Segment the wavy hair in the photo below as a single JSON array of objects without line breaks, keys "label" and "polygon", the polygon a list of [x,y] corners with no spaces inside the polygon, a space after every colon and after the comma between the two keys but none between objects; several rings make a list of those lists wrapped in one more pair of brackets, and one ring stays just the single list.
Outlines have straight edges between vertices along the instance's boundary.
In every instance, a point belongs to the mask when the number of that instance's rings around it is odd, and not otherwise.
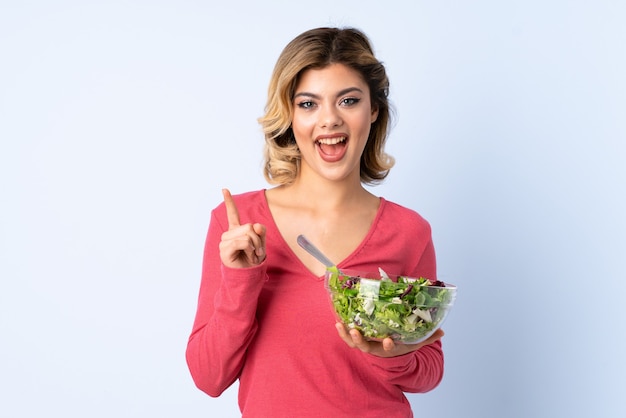
[{"label": "wavy hair", "polygon": [[388,98],[389,90],[389,82],[384,66],[374,55],[370,41],[364,33],[354,28],[317,28],[302,33],[287,44],[280,55],[274,68],[268,90],[268,97],[264,115],[259,120],[265,136],[264,157],[264,176],[270,184],[289,184],[294,181],[299,171],[301,155],[296,143],[291,126],[293,115],[293,97],[300,74],[309,69],[320,69],[332,64],[342,64],[358,72],[368,84],[372,108],[378,110],[378,115],[371,128],[367,143],[361,157],[360,172],[361,182],[368,184],[376,184],[385,179],[394,163],[394,159],[384,151],[391,118],[391,111]]}]

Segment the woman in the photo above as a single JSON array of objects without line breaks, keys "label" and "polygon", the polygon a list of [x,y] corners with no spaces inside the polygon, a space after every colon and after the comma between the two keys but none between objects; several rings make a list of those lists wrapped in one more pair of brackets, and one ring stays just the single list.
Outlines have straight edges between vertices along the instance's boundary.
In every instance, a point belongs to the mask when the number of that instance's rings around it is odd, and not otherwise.
[{"label": "woman", "polygon": [[413,211],[371,194],[362,184],[375,184],[386,177],[394,161],[383,151],[389,124],[388,81],[384,67],[374,56],[367,36],[355,29],[318,28],[302,33],[287,45],[278,60],[271,79],[266,114],[260,119],[265,135],[265,177],[277,187],[233,196],[224,189],[224,202],[213,211],[207,236],[197,314],[187,349],[187,361],[196,385],[210,396],[218,396],[239,378],[239,405],[244,417],[413,417],[405,392],[426,392],[437,386],[443,376],[442,330],[418,345],[395,344],[389,337],[381,342],[368,341],[356,330],[348,330],[334,320],[323,281],[325,267],[297,245],[296,237],[302,233],[343,269],[392,272],[417,277],[436,278],[435,259],[429,224]]}]

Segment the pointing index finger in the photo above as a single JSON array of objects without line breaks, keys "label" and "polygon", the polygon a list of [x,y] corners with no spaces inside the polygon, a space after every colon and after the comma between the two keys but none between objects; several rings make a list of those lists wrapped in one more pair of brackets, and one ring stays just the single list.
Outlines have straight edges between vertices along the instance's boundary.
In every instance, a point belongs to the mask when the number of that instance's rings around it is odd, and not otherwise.
[{"label": "pointing index finger", "polygon": [[228,221],[229,225],[229,229],[240,226],[240,222],[238,210],[230,192],[228,189],[223,189],[222,191],[226,208]]}]

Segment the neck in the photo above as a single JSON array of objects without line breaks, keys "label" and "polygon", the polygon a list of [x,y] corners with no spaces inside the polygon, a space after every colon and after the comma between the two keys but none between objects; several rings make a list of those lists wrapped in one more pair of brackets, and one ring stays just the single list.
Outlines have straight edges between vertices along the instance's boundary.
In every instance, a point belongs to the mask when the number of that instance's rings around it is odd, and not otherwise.
[{"label": "neck", "polygon": [[317,177],[314,179],[309,179],[305,176],[300,175],[289,188],[294,197],[301,202],[309,202],[310,206],[318,208],[323,210],[348,206],[368,198],[372,195],[361,185],[360,178],[356,179],[352,178],[339,181],[328,180]]}]

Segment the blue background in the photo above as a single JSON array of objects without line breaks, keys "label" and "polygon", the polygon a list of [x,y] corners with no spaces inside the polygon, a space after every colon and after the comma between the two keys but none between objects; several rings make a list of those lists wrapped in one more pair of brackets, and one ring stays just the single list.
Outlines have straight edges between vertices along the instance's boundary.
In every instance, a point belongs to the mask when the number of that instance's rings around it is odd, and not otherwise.
[{"label": "blue background", "polygon": [[446,375],[440,387],[426,395],[408,395],[417,417],[623,417],[626,368],[624,356],[626,221],[626,47],[626,5],[619,1],[417,1],[413,2],[319,1],[313,3],[233,1],[227,2],[175,1],[33,2],[0,2],[0,415],[8,417],[58,416],[69,417],[237,417],[236,385],[216,400],[195,389],[184,363],[184,351],[195,309],[204,240],[211,209],[220,202],[222,186],[236,193],[266,187],[261,171],[262,135],[255,119],[262,114],[271,69],[285,43],[304,30],[323,25],[357,26],[369,35],[392,80],[391,97],[398,116],[387,149],[398,161],[387,181],[372,191],[421,212],[432,224],[441,278],[459,286],[458,303],[445,324]]}]

